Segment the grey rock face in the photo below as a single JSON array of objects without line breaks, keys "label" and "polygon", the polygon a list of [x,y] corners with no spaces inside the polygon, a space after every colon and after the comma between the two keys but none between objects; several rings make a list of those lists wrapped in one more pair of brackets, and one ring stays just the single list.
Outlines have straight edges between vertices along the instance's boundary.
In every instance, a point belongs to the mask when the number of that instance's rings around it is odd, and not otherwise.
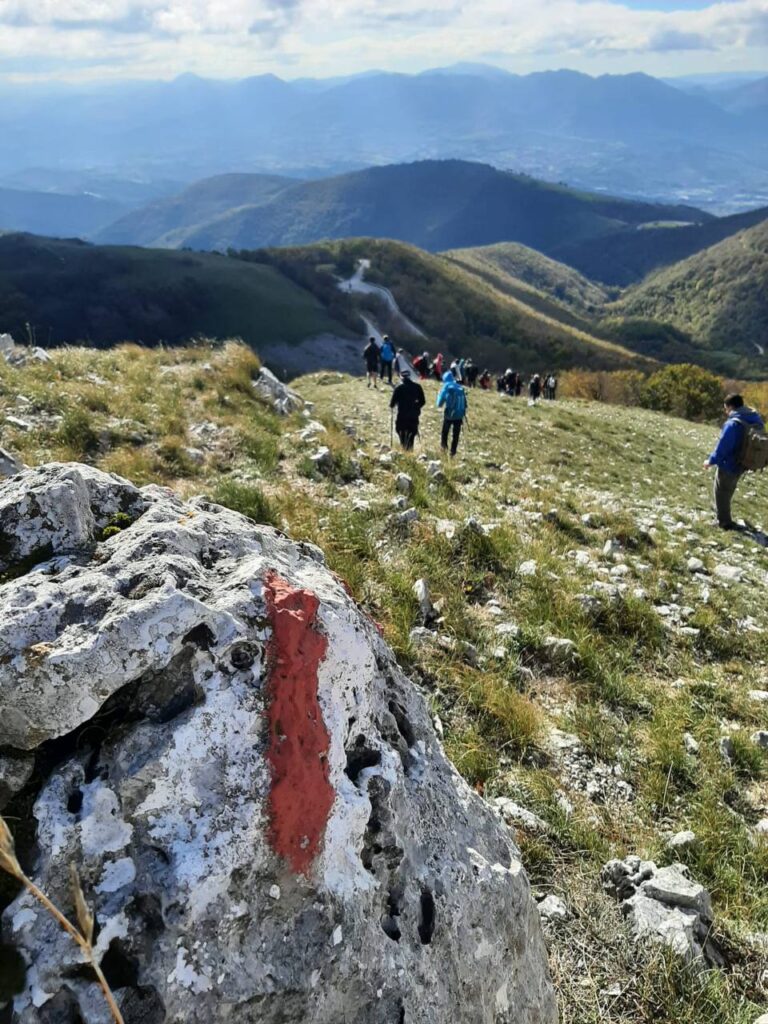
[{"label": "grey rock face", "polygon": [[[442,753],[423,701],[371,624],[324,565],[321,553],[201,500],[183,503],[163,488],[136,490],[124,481],[72,465],[40,468],[1,486],[0,519],[15,552],[49,546],[51,560],[0,587],[0,749],[31,750],[57,736],[57,760],[41,783],[34,809],[36,859],[25,865],[37,883],[64,906],[70,906],[68,864],[76,861],[98,921],[98,955],[120,965],[125,984],[116,991],[128,1024],[284,1024],[290,1022],[378,1024],[555,1024],[556,1010],[536,908],[511,835],[490,808],[462,782]],[[31,898],[22,894],[3,915],[3,940],[18,949],[27,964],[26,986],[14,1001],[13,1024],[39,1024],[45,1015],[62,1023],[106,1024],[103,1001],[71,941]],[[133,523],[103,542],[96,534],[115,509],[128,509]]]}]

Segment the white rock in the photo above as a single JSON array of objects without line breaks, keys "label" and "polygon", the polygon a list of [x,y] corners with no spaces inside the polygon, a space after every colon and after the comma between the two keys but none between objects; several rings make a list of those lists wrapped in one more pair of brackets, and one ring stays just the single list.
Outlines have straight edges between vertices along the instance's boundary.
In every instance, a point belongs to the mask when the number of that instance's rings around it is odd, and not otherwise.
[{"label": "white rock", "polygon": [[678,833],[668,840],[667,847],[673,851],[687,848],[695,844],[696,840],[696,836],[693,831],[687,830]]},{"label": "white rock", "polygon": [[404,473],[399,473],[396,478],[395,483],[397,490],[403,495],[407,497],[410,496],[413,490],[413,481],[411,477]]},{"label": "white rock", "polygon": [[567,905],[562,899],[554,895],[549,895],[538,904],[538,909],[541,916],[544,920],[557,922],[567,920],[569,916]]},{"label": "white rock", "polygon": [[499,796],[491,801],[492,805],[496,808],[507,823],[511,825],[519,825],[531,831],[542,833],[550,832],[546,822],[539,816],[509,798]]},{"label": "white rock", "polygon": [[33,424],[27,420],[11,415],[5,415],[5,421],[7,424],[25,432],[31,431]]},{"label": "white rock", "polygon": [[689,733],[685,733],[683,738],[686,751],[690,755],[695,756],[699,754],[700,750],[700,745],[696,739]]},{"label": "white rock", "polygon": [[690,557],[687,563],[687,568],[690,573],[701,573],[705,571],[705,563],[701,559],[694,557]]},{"label": "white rock", "polygon": [[262,367],[253,385],[256,392],[281,415],[287,415],[302,410],[305,404],[301,396],[279,380],[268,368]]},{"label": "white rock", "polygon": [[334,464],[334,460],[331,450],[326,446],[321,446],[317,451],[310,456],[310,460],[318,471],[325,473],[332,469]]},{"label": "white rock", "polygon": [[418,521],[420,517],[419,512],[416,508],[409,508],[402,512],[397,517],[397,521],[400,526],[408,526]]},{"label": "white rock", "polygon": [[744,571],[741,567],[724,564],[719,564],[715,567],[714,574],[720,579],[729,582],[740,582],[744,576]]},{"label": "white rock", "polygon": [[536,560],[529,560],[524,562],[519,566],[518,571],[519,575],[526,577],[531,577],[537,575],[538,567]]},{"label": "white rock", "polygon": [[422,578],[416,581],[413,586],[413,593],[419,605],[419,611],[422,621],[426,623],[432,616],[433,612],[433,607],[431,599],[429,586],[426,580]]},{"label": "white rock", "polygon": [[760,730],[751,735],[751,742],[763,749],[768,750],[768,731]]},{"label": "white rock", "polygon": [[764,690],[752,690],[748,692],[748,696],[750,700],[761,703],[765,703],[768,702],[768,691]]}]

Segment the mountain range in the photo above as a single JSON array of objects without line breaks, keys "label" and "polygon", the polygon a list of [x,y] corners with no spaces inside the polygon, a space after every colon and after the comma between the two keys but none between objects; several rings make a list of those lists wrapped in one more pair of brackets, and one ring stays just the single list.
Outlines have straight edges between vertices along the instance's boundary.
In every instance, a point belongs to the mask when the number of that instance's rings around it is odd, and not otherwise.
[{"label": "mountain range", "polygon": [[657,200],[661,198],[733,212],[767,202],[768,143],[763,97],[766,80],[743,83],[719,92],[690,91],[643,74],[591,76],[565,70],[519,76],[494,68],[461,65],[415,75],[374,72],[349,79],[284,81],[271,75],[231,81],[208,80],[188,74],[167,82],[119,83],[53,89],[5,86],[0,111],[0,177],[24,175],[27,167],[59,167],[65,174],[79,168],[159,180],[191,181],[216,174],[245,171],[301,177],[328,176],[373,165],[437,158],[457,158],[488,162],[543,178]]},{"label": "mountain range", "polygon": [[649,204],[569,189],[480,164],[448,160],[376,167],[332,178],[297,183],[270,177],[245,175],[216,177],[200,183],[173,199],[162,200],[127,216],[98,234],[98,241],[106,243],[185,246],[200,250],[251,249],[274,246],[301,245],[321,240],[365,236],[398,239],[431,251],[513,240],[548,253],[567,242],[574,245],[647,223],[668,222],[703,224],[712,218],[706,213],[684,205]]}]

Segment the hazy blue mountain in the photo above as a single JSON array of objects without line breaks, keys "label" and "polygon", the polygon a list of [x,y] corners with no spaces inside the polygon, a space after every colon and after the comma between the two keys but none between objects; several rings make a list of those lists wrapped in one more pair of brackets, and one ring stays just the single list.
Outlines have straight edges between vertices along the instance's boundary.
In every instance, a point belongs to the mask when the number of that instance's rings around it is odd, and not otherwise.
[{"label": "hazy blue mountain", "polygon": [[272,75],[216,82],[188,74],[169,82],[126,83],[95,87],[6,88],[0,108],[0,177],[29,166],[77,168],[189,182],[220,173],[245,171],[302,177],[325,176],[372,165],[435,158],[471,159],[513,168],[545,178],[651,198],[689,198],[697,204],[724,205],[735,191],[746,201],[768,181],[768,142],[761,110],[727,110],[710,95],[694,95],[643,74],[592,77],[567,70],[518,76],[486,66],[460,65],[417,75],[373,73],[333,80],[285,82]]},{"label": "hazy blue mountain", "polygon": [[104,243],[142,245],[169,248],[184,246],[189,236],[209,222],[234,209],[258,205],[270,199],[288,187],[297,184],[296,180],[277,176],[246,174],[228,174],[209,178],[190,186],[178,195],[156,201],[140,209],[131,212],[107,227],[98,234],[97,241]]},{"label": "hazy blue mountain", "polygon": [[[564,243],[604,237],[633,225],[659,221],[705,222],[709,216],[691,207],[650,204],[581,192],[477,164],[460,161],[423,161],[414,163],[373,168],[323,180],[300,183],[283,190],[258,205],[237,207],[191,232],[177,242],[196,249],[252,249],[273,246],[300,245],[321,240],[364,236],[395,239],[432,251],[490,244],[500,241],[516,241],[546,252]],[[123,229],[136,218],[136,214],[123,220]]]},{"label": "hazy blue mountain", "polygon": [[684,226],[656,226],[621,230],[608,237],[563,242],[551,252],[555,257],[593,280],[606,284],[624,286],[640,281],[651,272],[684,260],[739,233],[762,223],[768,218],[768,206],[740,214],[708,220],[703,223]]},{"label": "hazy blue mountain", "polygon": [[92,235],[126,211],[124,205],[86,194],[74,195],[0,188],[0,231],[20,231],[34,233],[46,232],[61,237],[84,236]]}]

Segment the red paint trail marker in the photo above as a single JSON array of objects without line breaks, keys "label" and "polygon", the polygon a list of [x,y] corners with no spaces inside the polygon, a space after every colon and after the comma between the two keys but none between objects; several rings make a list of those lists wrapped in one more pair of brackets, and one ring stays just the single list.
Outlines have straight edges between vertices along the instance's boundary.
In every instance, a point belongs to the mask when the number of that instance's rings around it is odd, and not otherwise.
[{"label": "red paint trail marker", "polygon": [[273,779],[269,798],[270,842],[273,850],[287,861],[296,874],[307,874],[322,846],[335,792],[329,781],[328,755],[330,740],[318,698],[318,669],[326,654],[328,642],[317,626],[318,597],[310,591],[294,587],[273,572],[266,579],[266,598],[272,633],[268,648],[270,671],[268,690],[269,707],[268,716],[270,738],[267,753]]}]

